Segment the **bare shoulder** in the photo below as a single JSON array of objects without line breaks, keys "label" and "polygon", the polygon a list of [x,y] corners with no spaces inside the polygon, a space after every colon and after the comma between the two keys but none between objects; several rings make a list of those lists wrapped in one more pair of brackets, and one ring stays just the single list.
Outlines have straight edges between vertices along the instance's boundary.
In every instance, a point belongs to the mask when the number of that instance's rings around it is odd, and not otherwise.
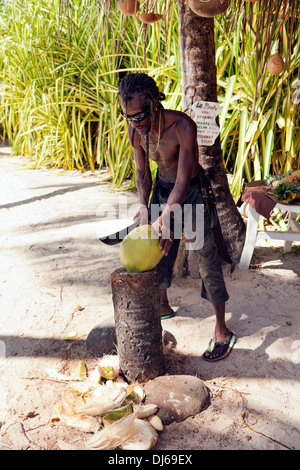
[{"label": "bare shoulder", "polygon": [[164,109],[164,113],[166,121],[166,126],[172,126],[172,125],[176,127],[176,130],[179,130],[180,132],[184,132],[188,131],[193,132],[196,130],[196,122],[185,113],[181,111]]}]

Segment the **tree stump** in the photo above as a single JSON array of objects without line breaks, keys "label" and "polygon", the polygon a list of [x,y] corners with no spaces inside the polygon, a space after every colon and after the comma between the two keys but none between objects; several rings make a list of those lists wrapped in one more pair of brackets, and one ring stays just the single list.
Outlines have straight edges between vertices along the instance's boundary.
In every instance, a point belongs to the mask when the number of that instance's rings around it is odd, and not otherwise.
[{"label": "tree stump", "polygon": [[129,273],[123,268],[119,268],[112,273],[111,278],[114,312],[117,346],[120,368],[124,376],[131,382],[143,382],[154,378],[164,373],[162,331],[160,315],[160,310],[159,291],[157,274],[154,270],[141,273]]}]

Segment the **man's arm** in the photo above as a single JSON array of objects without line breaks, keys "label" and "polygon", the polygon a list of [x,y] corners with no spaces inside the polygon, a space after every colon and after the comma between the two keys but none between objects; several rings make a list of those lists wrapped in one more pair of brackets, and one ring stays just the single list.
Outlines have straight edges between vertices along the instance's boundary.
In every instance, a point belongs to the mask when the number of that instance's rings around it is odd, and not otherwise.
[{"label": "man's arm", "polygon": [[179,150],[177,174],[174,187],[169,196],[167,204],[170,208],[173,204],[177,204],[181,205],[184,201],[190,182],[195,167],[198,163],[197,138],[197,128],[195,122],[190,119],[185,119],[176,125],[176,133],[179,145]]},{"label": "man's arm", "polygon": [[[141,206],[145,206],[146,210],[148,207],[149,199],[152,187],[152,179],[150,170],[149,165],[146,165],[146,157],[144,149],[139,145],[137,137],[133,131],[131,125],[128,130],[129,140],[132,146],[135,165],[136,169],[136,173],[137,187]],[[143,215],[141,209],[140,212],[136,215],[134,219],[140,216],[143,222],[146,223],[146,211]],[[148,221],[148,210],[147,212],[147,223]]]},{"label": "man's arm", "polygon": [[197,138],[197,128],[195,122],[189,119],[181,120],[176,127],[176,134],[179,145],[179,150],[177,174],[174,187],[169,196],[166,207],[160,217],[154,222],[153,227],[161,236],[160,247],[163,253],[167,255],[170,249],[172,241],[172,234],[168,234],[168,225],[170,218],[170,212],[176,213],[176,208],[183,203],[186,196],[195,165],[199,164],[198,163]]}]

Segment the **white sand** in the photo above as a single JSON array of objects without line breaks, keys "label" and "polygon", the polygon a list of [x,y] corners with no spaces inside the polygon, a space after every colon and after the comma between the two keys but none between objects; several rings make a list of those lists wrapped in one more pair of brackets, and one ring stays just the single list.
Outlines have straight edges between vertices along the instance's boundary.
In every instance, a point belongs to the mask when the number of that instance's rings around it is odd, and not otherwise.
[{"label": "white sand", "polygon": [[[64,384],[48,380],[44,368],[51,367],[68,374],[73,372],[80,358],[92,369],[96,361],[86,353],[85,339],[90,330],[104,319],[113,319],[110,274],[119,267],[118,246],[108,247],[98,241],[99,222],[103,207],[112,204],[118,207],[120,198],[133,204],[137,202],[136,194],[109,191],[109,187],[97,184],[99,179],[90,173],[38,170],[26,170],[20,166],[21,159],[8,157],[9,148],[0,148],[1,185],[0,189],[1,241],[0,303],[1,307],[0,358],[0,431],[0,449],[58,449],[57,440],[67,438],[69,443],[81,434],[59,422],[50,423],[54,403],[63,391]],[[224,269],[230,299],[227,305],[228,326],[238,335],[238,341],[227,360],[211,364],[200,359],[214,331],[214,316],[210,304],[200,298],[200,280],[187,278],[175,280],[169,292],[172,307],[178,311],[176,317],[163,321],[163,328],[171,332],[177,340],[177,347],[167,357],[167,373],[198,375],[211,390],[211,404],[204,412],[181,423],[172,423],[161,433],[155,449],[254,449],[284,450],[284,448],[300,449],[300,396],[299,380],[300,358],[300,278],[300,257],[293,253],[284,255],[280,241],[273,247],[263,241],[256,247],[252,263],[258,267],[247,271],[237,270],[231,275]],[[70,329],[78,332],[77,340],[70,342],[64,339]]]}]

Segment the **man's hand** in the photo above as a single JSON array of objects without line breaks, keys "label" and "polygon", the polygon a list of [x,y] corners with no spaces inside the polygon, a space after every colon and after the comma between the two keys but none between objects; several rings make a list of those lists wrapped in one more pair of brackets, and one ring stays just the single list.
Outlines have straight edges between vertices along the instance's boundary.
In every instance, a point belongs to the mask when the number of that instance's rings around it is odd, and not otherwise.
[{"label": "man's hand", "polygon": [[167,256],[171,247],[174,235],[172,231],[169,228],[164,222],[164,220],[163,213],[152,225],[152,227],[158,236],[159,238],[159,247],[164,255]]},{"label": "man's hand", "polygon": [[149,222],[149,218],[148,209],[145,205],[141,205],[139,208],[139,210],[133,219],[134,222],[138,222],[139,225],[147,225]]}]

